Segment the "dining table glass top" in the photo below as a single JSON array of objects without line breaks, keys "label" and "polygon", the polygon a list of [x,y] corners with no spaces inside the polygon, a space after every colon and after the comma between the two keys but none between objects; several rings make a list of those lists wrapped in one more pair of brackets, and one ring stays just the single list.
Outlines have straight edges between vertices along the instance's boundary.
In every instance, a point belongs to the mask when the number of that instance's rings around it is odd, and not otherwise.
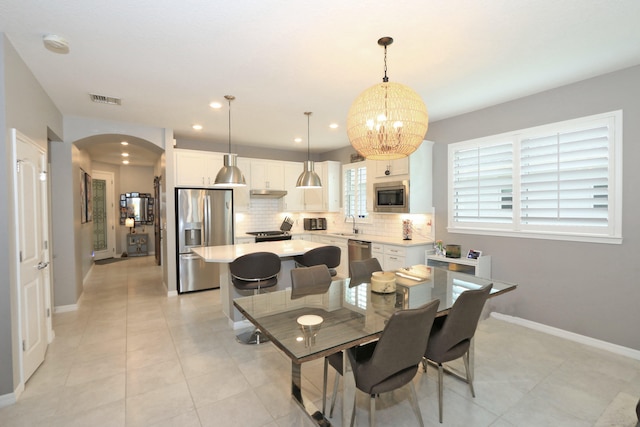
[{"label": "dining table glass top", "polygon": [[399,309],[416,308],[436,299],[440,300],[438,316],[446,315],[461,292],[493,284],[490,298],[515,289],[516,285],[434,267],[417,266],[397,271],[395,292],[383,293],[372,292],[370,282],[354,283],[349,279],[335,279],[326,293],[291,299],[291,289],[282,290],[233,299],[234,304],[244,316],[269,337],[274,344],[288,355],[295,364],[323,357],[341,350],[378,338],[391,314]]}]

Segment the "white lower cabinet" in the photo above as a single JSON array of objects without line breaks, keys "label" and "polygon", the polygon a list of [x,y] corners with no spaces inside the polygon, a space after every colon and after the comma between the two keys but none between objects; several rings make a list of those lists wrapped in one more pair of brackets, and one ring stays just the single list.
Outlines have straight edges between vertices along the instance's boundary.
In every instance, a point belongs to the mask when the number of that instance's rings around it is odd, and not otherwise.
[{"label": "white lower cabinet", "polygon": [[372,257],[377,258],[380,263],[383,270],[388,271],[395,270],[409,266],[421,264],[425,264],[425,251],[429,245],[405,246],[376,243],[372,243]]}]

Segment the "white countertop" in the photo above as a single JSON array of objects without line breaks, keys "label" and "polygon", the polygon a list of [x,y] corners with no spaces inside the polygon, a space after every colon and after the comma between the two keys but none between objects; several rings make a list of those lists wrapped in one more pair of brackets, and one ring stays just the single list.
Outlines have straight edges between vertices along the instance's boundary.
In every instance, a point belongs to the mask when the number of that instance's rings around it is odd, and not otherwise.
[{"label": "white countertop", "polygon": [[296,234],[306,234],[322,236],[333,237],[365,241],[373,243],[390,244],[401,246],[415,246],[432,245],[434,240],[422,238],[415,238],[411,240],[404,240],[401,238],[397,238],[378,236],[364,234],[334,233],[330,231],[308,231],[304,233],[293,233]]},{"label": "white countertop", "polygon": [[257,252],[271,252],[276,254],[281,257],[290,257],[303,254],[308,251],[315,248],[325,246],[325,244],[302,240],[285,240],[283,241],[277,241],[254,243],[201,247],[192,248],[193,253],[201,257],[207,262],[230,263],[240,256]]}]

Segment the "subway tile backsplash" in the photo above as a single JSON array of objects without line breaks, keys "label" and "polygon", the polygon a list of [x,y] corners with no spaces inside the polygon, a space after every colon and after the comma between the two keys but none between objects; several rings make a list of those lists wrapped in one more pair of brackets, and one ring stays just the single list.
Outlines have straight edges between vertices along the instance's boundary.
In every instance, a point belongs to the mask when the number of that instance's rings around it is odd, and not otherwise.
[{"label": "subway tile backsplash", "polygon": [[[278,230],[284,218],[288,215],[295,221],[291,233],[304,233],[303,218],[316,217],[327,217],[327,232],[348,233],[352,231],[352,219],[345,220],[343,213],[292,213],[280,212],[282,199],[252,199],[250,208],[248,212],[236,213],[236,236],[243,236],[246,232],[257,231]],[[366,223],[355,221],[360,234],[394,238],[402,238],[402,219],[411,219],[413,223],[413,239],[433,239],[433,216],[429,214],[423,215],[414,214],[410,215],[402,214],[371,214],[370,220]]]}]

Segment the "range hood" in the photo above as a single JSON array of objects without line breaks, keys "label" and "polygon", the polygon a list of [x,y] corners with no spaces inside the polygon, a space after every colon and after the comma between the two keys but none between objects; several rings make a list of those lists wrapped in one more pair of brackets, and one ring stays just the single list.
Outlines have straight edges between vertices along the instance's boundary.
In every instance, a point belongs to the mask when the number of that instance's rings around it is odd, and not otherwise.
[{"label": "range hood", "polygon": [[250,197],[255,198],[270,198],[274,199],[281,198],[288,194],[286,190],[278,190],[263,189],[259,190],[250,190]]}]

